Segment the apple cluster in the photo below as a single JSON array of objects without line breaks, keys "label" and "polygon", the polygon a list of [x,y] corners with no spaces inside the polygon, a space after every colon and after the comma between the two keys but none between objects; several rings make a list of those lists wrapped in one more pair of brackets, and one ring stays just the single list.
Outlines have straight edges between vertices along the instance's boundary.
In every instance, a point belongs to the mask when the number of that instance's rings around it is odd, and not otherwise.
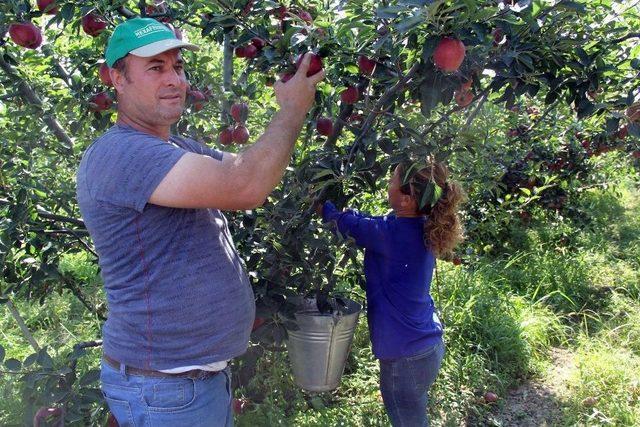
[{"label": "apple cluster", "polygon": [[235,122],[235,125],[229,126],[222,131],[219,136],[219,140],[222,145],[229,145],[233,143],[242,145],[248,142],[250,135],[248,130],[245,125],[249,112],[248,105],[244,102],[233,103],[230,109],[230,114]]}]

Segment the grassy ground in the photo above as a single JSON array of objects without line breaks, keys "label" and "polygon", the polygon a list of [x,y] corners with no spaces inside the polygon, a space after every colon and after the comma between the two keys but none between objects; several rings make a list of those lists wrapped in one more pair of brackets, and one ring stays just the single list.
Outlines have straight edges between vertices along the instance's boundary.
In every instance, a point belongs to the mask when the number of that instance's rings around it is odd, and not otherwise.
[{"label": "grassy ground", "polygon": [[[512,231],[513,251],[461,266],[439,262],[439,284],[433,288],[446,328],[447,352],[442,371],[432,391],[430,411],[434,425],[510,425],[506,420],[518,419],[517,425],[526,425],[527,395],[520,399],[516,418],[501,416],[513,410],[509,393],[532,382],[537,386],[530,388],[552,405],[556,425],[640,425],[640,193],[637,180],[627,179],[626,171],[614,170],[609,187],[586,190],[571,204],[584,218],[579,222],[548,212],[537,212],[532,223],[515,225]],[[236,396],[253,399],[246,412],[235,420],[238,426],[375,426],[388,424],[378,390],[378,367],[369,347],[366,319],[361,317],[340,387],[332,393],[309,395],[294,387],[285,353],[266,352],[252,381],[236,391]],[[50,346],[54,360],[69,351],[75,342],[98,338],[100,322],[86,312],[73,296],[65,293],[53,297],[43,306],[20,303],[16,304],[40,344]],[[0,426],[23,424],[19,381],[12,375],[0,375]],[[23,358],[32,352],[7,310],[0,305],[0,340],[8,358]],[[96,305],[103,300],[93,269],[85,256],[68,256],[64,268],[86,281],[87,291]],[[93,349],[83,360],[81,368],[97,367],[99,352]],[[486,404],[482,396],[489,390],[501,397],[496,404]],[[532,406],[541,401],[530,398]]]}]

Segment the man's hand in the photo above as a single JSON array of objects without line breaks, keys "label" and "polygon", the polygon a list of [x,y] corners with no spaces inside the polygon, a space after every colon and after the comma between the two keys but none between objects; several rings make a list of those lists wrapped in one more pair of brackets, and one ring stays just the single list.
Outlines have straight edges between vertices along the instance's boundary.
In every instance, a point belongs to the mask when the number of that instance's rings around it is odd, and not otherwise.
[{"label": "man's hand", "polygon": [[324,69],[308,78],[307,76],[312,54],[306,52],[295,75],[287,82],[277,81],[274,85],[274,89],[277,101],[281,109],[285,112],[298,114],[303,113],[305,116],[312,106],[315,98],[316,86],[325,76]]}]

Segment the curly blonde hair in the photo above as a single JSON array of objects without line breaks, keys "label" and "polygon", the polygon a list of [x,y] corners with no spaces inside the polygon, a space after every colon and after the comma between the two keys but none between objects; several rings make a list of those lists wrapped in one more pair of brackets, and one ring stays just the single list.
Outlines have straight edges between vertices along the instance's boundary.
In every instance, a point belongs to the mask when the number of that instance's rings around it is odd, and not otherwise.
[{"label": "curly blonde hair", "polygon": [[[464,238],[464,231],[458,211],[461,204],[467,200],[467,196],[460,183],[449,179],[449,171],[445,164],[428,158],[426,164],[417,168],[413,167],[408,162],[400,163],[399,168],[400,177],[404,177],[407,171],[411,171],[409,175],[401,185],[400,190],[403,194],[410,195],[417,203],[420,213],[427,215],[428,219],[424,226],[424,241],[426,246],[433,251],[437,258],[451,258],[454,249]],[[427,182],[435,182],[442,190],[441,196],[433,206],[429,202],[420,210],[420,202]]]}]

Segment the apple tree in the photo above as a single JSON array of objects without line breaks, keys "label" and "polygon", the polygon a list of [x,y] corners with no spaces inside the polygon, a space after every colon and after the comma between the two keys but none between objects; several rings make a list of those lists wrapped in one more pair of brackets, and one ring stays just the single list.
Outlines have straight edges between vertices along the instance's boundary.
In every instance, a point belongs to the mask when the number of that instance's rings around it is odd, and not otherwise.
[{"label": "apple tree", "polygon": [[[314,52],[311,74],[323,68],[326,73],[284,179],[262,208],[247,212],[229,213],[235,240],[245,260],[257,299],[257,318],[252,345],[236,376],[241,383],[250,378],[255,360],[263,351],[282,349],[286,320],[299,296],[316,296],[320,310],[330,310],[336,298],[357,295],[362,282],[362,262],[355,249],[322,228],[314,214],[313,203],[331,198],[337,205],[379,210],[391,166],[402,160],[418,161],[430,156],[447,161],[469,192],[470,200],[465,213],[470,239],[468,249],[478,256],[499,244],[501,230],[514,216],[525,222],[533,205],[563,211],[575,185],[589,179],[594,157],[611,150],[623,150],[640,162],[638,88],[640,24],[635,10],[624,2],[510,0],[448,1],[444,0],[348,1],[155,1],[97,0],[77,3],[64,0],[9,0],[0,4],[0,143],[2,147],[0,162],[0,256],[3,262],[0,296],[7,305],[17,299],[43,304],[53,292],[72,292],[95,316],[106,317],[105,304],[84,293],[82,282],[58,270],[61,255],[81,251],[95,254],[75,201],[74,173],[84,149],[115,121],[117,107],[102,57],[109,34],[116,24],[135,15],[151,16],[204,48],[196,54],[185,52],[191,88],[185,114],[173,129],[222,150],[241,150],[261,133],[276,107],[271,86],[276,79],[288,80],[304,52]],[[63,407],[67,421],[78,422],[101,417],[95,363],[79,375],[76,364],[95,343],[79,343],[64,361],[52,359],[46,350],[34,346],[34,355],[23,361],[8,359],[4,365],[21,378],[27,419],[41,406]]]}]

